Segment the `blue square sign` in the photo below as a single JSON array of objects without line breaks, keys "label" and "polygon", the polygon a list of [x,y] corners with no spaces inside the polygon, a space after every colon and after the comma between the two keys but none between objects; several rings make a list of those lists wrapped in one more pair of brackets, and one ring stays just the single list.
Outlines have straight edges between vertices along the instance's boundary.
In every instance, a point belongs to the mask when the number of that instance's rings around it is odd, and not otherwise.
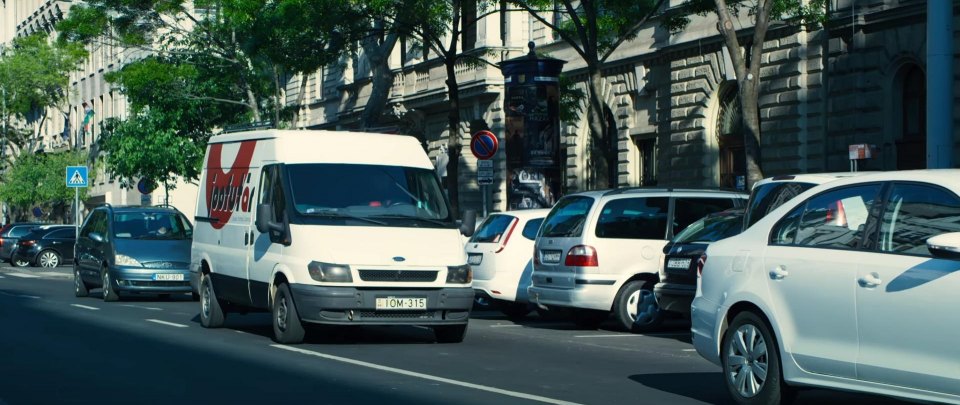
[{"label": "blue square sign", "polygon": [[66,166],[66,186],[71,188],[88,187],[88,168],[85,166]]}]

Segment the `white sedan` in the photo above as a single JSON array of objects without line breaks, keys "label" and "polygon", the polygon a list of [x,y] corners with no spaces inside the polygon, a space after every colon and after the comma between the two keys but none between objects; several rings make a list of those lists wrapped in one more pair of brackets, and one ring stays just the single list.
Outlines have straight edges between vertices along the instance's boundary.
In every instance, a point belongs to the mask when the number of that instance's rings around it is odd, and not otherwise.
[{"label": "white sedan", "polygon": [[474,274],[473,287],[479,299],[487,300],[511,318],[520,318],[529,313],[531,308],[528,301],[527,288],[530,284],[534,243],[540,225],[548,213],[549,209],[535,209],[531,210],[518,210],[494,214],[485,219],[483,223],[466,245],[465,249]]},{"label": "white sedan", "polygon": [[923,401],[960,403],[960,169],[877,173],[830,182],[810,189],[776,209],[740,235],[712,244],[703,257],[696,295],[691,308],[693,341],[697,351],[705,358],[721,366],[730,395],[740,404],[775,404],[793,394],[797,386],[813,386],[865,392]]}]

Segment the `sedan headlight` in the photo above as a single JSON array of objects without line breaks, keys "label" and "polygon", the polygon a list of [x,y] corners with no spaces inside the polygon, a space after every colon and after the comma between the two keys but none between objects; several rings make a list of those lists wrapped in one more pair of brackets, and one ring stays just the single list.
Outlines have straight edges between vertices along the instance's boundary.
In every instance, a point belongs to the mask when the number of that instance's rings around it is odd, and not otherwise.
[{"label": "sedan headlight", "polygon": [[121,254],[115,254],[115,265],[142,267],[141,263],[135,259],[131,257]]},{"label": "sedan headlight", "polygon": [[470,266],[465,264],[465,265],[456,266],[452,266],[448,267],[448,271],[446,283],[469,284],[472,280],[472,270]]},{"label": "sedan headlight", "polygon": [[325,263],[313,261],[308,266],[309,274],[315,281],[324,282],[340,282],[347,283],[352,282],[352,277],[349,266],[345,265]]}]

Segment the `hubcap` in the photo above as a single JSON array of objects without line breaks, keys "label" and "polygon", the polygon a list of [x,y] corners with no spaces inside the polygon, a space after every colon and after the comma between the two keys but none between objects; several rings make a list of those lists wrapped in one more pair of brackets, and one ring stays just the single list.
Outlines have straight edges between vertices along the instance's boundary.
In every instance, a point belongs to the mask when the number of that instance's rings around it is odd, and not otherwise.
[{"label": "hubcap", "polygon": [[210,315],[211,295],[211,289],[208,281],[203,282],[203,288],[201,294],[201,301],[203,316],[209,319]]},{"label": "hubcap", "polygon": [[110,279],[109,275],[107,271],[103,271],[102,281],[103,285],[102,290],[103,296],[106,297],[109,295],[110,283]]},{"label": "hubcap", "polygon": [[643,289],[643,290],[638,291],[638,305],[632,306],[634,313],[630,316],[635,322],[646,323],[652,322],[658,314],[659,308],[654,295],[651,291]]},{"label": "hubcap", "polygon": [[762,388],[767,377],[768,365],[767,345],[761,333],[754,325],[748,324],[739,327],[734,333],[727,349],[726,361],[727,365],[726,371],[727,381],[743,398],[751,398],[757,395]]},{"label": "hubcap", "polygon": [[637,317],[638,310],[637,305],[640,298],[640,290],[639,290],[632,293],[628,298],[626,304],[626,311],[631,320],[631,321],[635,321]]},{"label": "hubcap", "polygon": [[42,267],[51,268],[57,267],[59,261],[55,253],[50,252],[46,252],[41,255],[40,260],[40,264]]},{"label": "hubcap", "polygon": [[75,289],[78,293],[81,289],[81,282],[82,282],[80,277],[79,271],[75,270],[75,275],[74,273],[75,281]]},{"label": "hubcap", "polygon": [[282,296],[279,301],[277,305],[277,316],[276,314],[278,328],[282,331],[286,331],[287,319],[287,308],[286,297]]}]

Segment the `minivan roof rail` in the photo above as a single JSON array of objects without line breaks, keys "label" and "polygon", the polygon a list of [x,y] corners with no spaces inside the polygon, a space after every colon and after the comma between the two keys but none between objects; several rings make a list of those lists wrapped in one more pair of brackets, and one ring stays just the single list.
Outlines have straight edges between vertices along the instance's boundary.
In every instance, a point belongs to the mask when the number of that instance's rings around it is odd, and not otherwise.
[{"label": "minivan roof rail", "polygon": [[605,196],[624,194],[638,192],[643,192],[647,191],[652,192],[716,192],[723,192],[746,193],[746,191],[733,189],[716,187],[702,188],[685,188],[663,187],[624,187],[611,190],[603,194]]}]

